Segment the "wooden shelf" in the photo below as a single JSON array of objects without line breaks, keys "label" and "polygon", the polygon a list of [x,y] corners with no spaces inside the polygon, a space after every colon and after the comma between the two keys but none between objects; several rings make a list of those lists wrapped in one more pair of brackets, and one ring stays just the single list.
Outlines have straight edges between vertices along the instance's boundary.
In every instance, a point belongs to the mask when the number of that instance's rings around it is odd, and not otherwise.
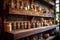
[{"label": "wooden shelf", "polygon": [[22,15],[34,16],[43,16],[41,14],[43,13],[38,12],[26,11],[26,10],[14,9],[10,8],[9,10],[9,14],[13,14]]},{"label": "wooden shelf", "polygon": [[45,0],[46,2],[54,6],[55,5],[54,1],[51,2],[50,0],[49,2]]},{"label": "wooden shelf", "polygon": [[[14,30],[8,33],[9,35],[11,35],[7,37],[11,37],[10,36],[14,39],[12,40],[14,40],[22,38],[35,34],[39,33],[50,30],[55,28],[59,25],[50,25],[52,26],[47,26],[35,28],[22,30]],[[11,36],[12,34],[14,36]]]},{"label": "wooden shelf", "polygon": [[15,9],[9,8],[9,14],[13,14],[22,15],[34,16],[38,16],[45,17],[53,17],[55,16],[50,13],[41,13],[39,12],[35,13],[37,12],[28,11],[17,9]]}]

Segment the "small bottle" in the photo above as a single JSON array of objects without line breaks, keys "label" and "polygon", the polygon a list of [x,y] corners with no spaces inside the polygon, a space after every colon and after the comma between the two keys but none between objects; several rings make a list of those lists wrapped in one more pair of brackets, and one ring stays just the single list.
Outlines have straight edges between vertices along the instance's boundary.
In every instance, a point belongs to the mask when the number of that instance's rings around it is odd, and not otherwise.
[{"label": "small bottle", "polygon": [[21,10],[22,2],[22,1],[19,1],[20,8]]},{"label": "small bottle", "polygon": [[14,23],[10,24],[12,25],[12,30],[14,30]]},{"label": "small bottle", "polygon": [[51,26],[53,24],[51,20],[50,23]]},{"label": "small bottle", "polygon": [[4,28],[6,33],[7,32],[11,32],[12,30],[12,28],[11,23],[5,23],[4,27],[5,26]]},{"label": "small bottle", "polygon": [[34,35],[33,38],[33,40],[38,40],[38,39],[37,35]]},{"label": "small bottle", "polygon": [[34,22],[31,24],[33,29],[34,27],[35,29],[35,23]]},{"label": "small bottle", "polygon": [[20,0],[17,0],[17,8],[18,10],[20,6],[19,1]]},{"label": "small bottle", "polygon": [[16,28],[16,23],[12,23],[12,30],[15,30]]},{"label": "small bottle", "polygon": [[18,29],[18,23],[16,23],[16,29]]},{"label": "small bottle", "polygon": [[41,22],[39,22],[39,27],[41,27]]},{"label": "small bottle", "polygon": [[37,26],[38,28],[40,24],[38,20],[36,24],[37,24]]},{"label": "small bottle", "polygon": [[35,28],[39,27],[36,25],[39,23],[35,22]]},{"label": "small bottle", "polygon": [[27,22],[24,22],[24,28],[27,29]]},{"label": "small bottle", "polygon": [[41,25],[43,28],[43,22],[42,20]]},{"label": "small bottle", "polygon": [[11,8],[15,8],[15,5],[14,0],[11,0]]},{"label": "small bottle", "polygon": [[13,31],[12,30],[12,27],[10,22],[9,24],[9,32]]},{"label": "small bottle", "polygon": [[46,26],[45,20],[46,21],[45,19],[42,23],[43,27]]},{"label": "small bottle", "polygon": [[28,22],[28,26],[27,26],[29,30],[31,28],[31,24],[32,23]]},{"label": "small bottle", "polygon": [[24,29],[24,23],[22,21],[21,24],[20,28],[23,29]]},{"label": "small bottle", "polygon": [[24,4],[22,0],[21,3],[19,4],[21,4],[20,8],[23,9]]},{"label": "small bottle", "polygon": [[16,28],[16,23],[14,23],[14,31]]},{"label": "small bottle", "polygon": [[18,29],[20,29],[20,21],[18,24]]}]

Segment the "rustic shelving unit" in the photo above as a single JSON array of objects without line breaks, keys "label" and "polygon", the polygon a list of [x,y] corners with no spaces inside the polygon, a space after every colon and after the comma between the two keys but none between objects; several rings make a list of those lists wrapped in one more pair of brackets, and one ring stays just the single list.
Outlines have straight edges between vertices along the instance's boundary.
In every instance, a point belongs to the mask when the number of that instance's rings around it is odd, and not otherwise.
[{"label": "rustic shelving unit", "polygon": [[[44,26],[44,27],[31,28],[31,29],[23,29],[23,30],[20,30],[20,29],[14,30],[10,32],[6,32],[6,37],[7,37],[7,39],[11,39],[11,40],[17,40],[21,38],[27,37],[27,36],[30,36],[38,33],[44,32],[49,30],[55,29],[58,25],[57,24],[54,24],[49,26]],[[53,18],[54,21],[55,21],[55,15],[54,15],[54,12],[53,13],[40,13],[40,12],[37,12],[37,13],[36,12],[33,12],[28,10],[27,12],[26,10],[20,10],[21,9],[11,8],[11,7],[9,7],[10,5],[8,4],[6,5],[6,1],[4,1],[5,4],[4,4],[5,5],[4,8],[6,8],[5,10],[6,12],[5,13],[7,14],[5,16],[6,17],[6,16],[11,14],[11,15],[23,15],[23,16],[29,16],[32,17],[31,20],[33,17],[46,17],[46,18],[49,18],[50,17],[50,18]],[[54,5],[49,3],[43,0],[42,1],[38,0],[40,2],[39,4],[41,3],[42,4],[49,8],[48,9],[52,9],[54,11],[52,8],[53,8]],[[6,18],[4,18],[4,23],[9,23],[8,21],[6,21]],[[16,22],[16,21],[13,21]],[[45,2],[43,3],[43,2]],[[44,4],[44,3],[46,3]],[[7,11],[9,11],[7,12]],[[36,0],[37,1],[37,0]],[[41,2],[42,2],[42,3]],[[47,4],[48,3],[48,4]],[[45,5],[46,4],[46,5]],[[7,7],[7,8],[6,8]],[[11,21],[10,21],[11,22]]]}]

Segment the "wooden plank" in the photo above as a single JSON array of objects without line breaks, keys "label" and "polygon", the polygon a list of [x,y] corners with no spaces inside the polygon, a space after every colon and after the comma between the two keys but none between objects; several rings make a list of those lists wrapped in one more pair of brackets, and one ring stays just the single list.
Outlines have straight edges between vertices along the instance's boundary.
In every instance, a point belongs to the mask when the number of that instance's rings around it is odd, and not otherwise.
[{"label": "wooden plank", "polygon": [[39,33],[50,30],[55,28],[59,25],[50,25],[52,26],[48,26],[36,28],[29,29],[21,30],[15,30],[11,32],[8,33],[15,35],[14,36],[14,40],[17,39],[18,39],[29,36],[35,34]]},{"label": "wooden plank", "polygon": [[[23,15],[35,16],[39,16],[46,17],[54,17],[54,15],[50,13],[44,13],[36,12],[28,11],[17,9],[15,9],[9,8],[9,14],[12,14]],[[47,15],[46,16],[46,14],[47,14]]]}]

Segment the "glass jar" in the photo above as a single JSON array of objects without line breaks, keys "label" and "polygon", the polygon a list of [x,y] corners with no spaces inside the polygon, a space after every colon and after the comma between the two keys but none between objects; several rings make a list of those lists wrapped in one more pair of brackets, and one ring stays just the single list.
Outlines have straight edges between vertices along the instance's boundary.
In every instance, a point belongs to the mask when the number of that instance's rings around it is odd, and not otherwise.
[{"label": "glass jar", "polygon": [[12,31],[12,27],[11,23],[5,23],[4,26],[5,32],[11,32]]},{"label": "glass jar", "polygon": [[16,23],[15,22],[11,24],[12,26],[12,30],[16,30]]},{"label": "glass jar", "polygon": [[10,3],[11,7],[11,8],[15,8],[15,5],[14,0],[11,0],[11,5]]}]

